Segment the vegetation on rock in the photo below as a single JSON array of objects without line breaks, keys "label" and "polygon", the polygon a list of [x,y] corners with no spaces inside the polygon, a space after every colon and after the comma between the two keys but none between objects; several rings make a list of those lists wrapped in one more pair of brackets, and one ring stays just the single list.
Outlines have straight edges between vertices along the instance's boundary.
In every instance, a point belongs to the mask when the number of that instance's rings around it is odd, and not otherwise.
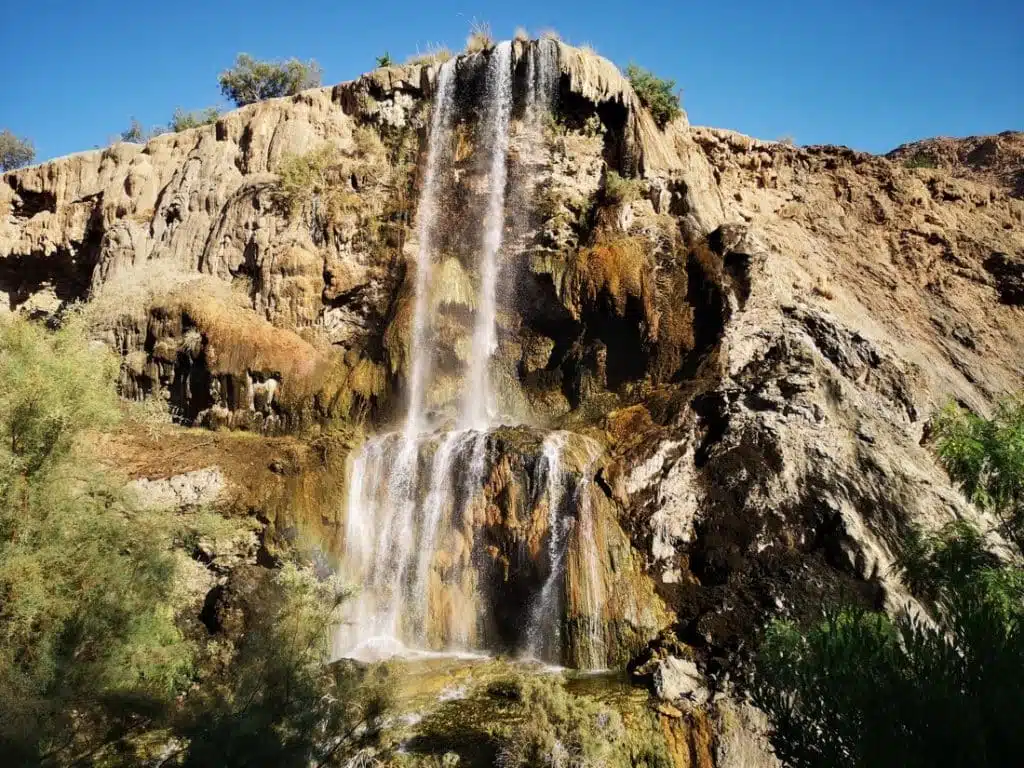
[{"label": "vegetation on rock", "polygon": [[[0,325],[0,530],[0,761],[13,765],[136,765],[160,753],[164,765],[250,765],[270,755],[272,765],[329,764],[357,742],[373,739],[384,699],[365,688],[362,673],[327,665],[329,629],[346,594],[335,582],[316,580],[309,571],[289,564],[277,573],[255,568],[252,587],[222,621],[236,623],[233,634],[208,636],[195,619],[180,614],[178,588],[180,548],[203,537],[203,517],[184,518],[144,510],[108,475],[99,469],[84,447],[87,432],[111,425],[120,414],[113,385],[118,365],[86,339],[81,320],[75,317],[54,333],[21,319]],[[214,515],[215,529],[227,523]]]},{"label": "vegetation on rock", "polygon": [[680,98],[676,90],[676,84],[674,80],[660,78],[651,72],[631,62],[626,69],[626,75],[633,87],[642,104],[649,110],[656,123],[663,128],[670,122],[682,114]]},{"label": "vegetation on rock", "polygon": [[29,139],[17,137],[8,129],[4,129],[0,134],[0,171],[6,171],[15,169],[31,164],[35,157],[35,148]]},{"label": "vegetation on rock", "polygon": [[321,70],[314,60],[304,62],[294,58],[282,62],[258,60],[242,52],[237,57],[233,67],[221,73],[218,79],[222,94],[238,107],[272,98],[293,95],[305,89],[320,86]]},{"label": "vegetation on rock", "polygon": [[169,124],[169,129],[174,132],[178,132],[201,126],[216,123],[220,115],[219,110],[215,107],[210,107],[203,110],[189,111],[185,111],[179,107],[175,109],[171,120]]},{"label": "vegetation on rock", "polygon": [[[757,662],[753,697],[773,721],[772,741],[779,756],[787,765],[811,768],[839,765],[863,766],[1006,765],[1014,763],[1024,747],[1024,738],[1018,726],[1024,703],[1024,568],[1002,561],[991,552],[984,536],[968,522],[955,521],[929,536],[913,530],[904,543],[898,567],[902,579],[929,611],[930,618],[906,612],[893,618],[884,613],[831,607],[819,625],[802,629],[790,622],[776,621],[769,628]],[[1020,546],[1021,491],[1024,486],[1024,409],[1018,399],[1002,405],[992,420],[974,416],[954,405],[944,410],[936,425],[938,455],[972,500],[1000,515],[1007,535]]]}]

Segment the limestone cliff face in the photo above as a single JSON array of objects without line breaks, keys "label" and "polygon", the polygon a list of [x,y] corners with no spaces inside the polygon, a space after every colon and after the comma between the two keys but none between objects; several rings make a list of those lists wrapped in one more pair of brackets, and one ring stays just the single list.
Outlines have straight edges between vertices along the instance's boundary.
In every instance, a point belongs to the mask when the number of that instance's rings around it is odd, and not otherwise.
[{"label": "limestone cliff face", "polygon": [[[693,648],[705,673],[729,670],[767,615],[811,616],[830,598],[898,608],[907,598],[889,569],[908,526],[973,515],[923,444],[930,415],[952,397],[981,412],[1024,381],[1024,202],[1001,186],[835,147],[794,147],[677,121],[660,131],[611,63],[560,45],[557,112],[541,151],[531,155],[513,133],[509,185],[536,202],[527,221],[508,216],[510,311],[501,316],[496,361],[520,410],[532,423],[586,431],[608,451],[593,477],[603,508],[633,545],[620,576],[648,596],[627,633],[669,629]],[[417,192],[437,67],[381,69],[354,82],[239,109],[210,126],[157,138],[145,146],[117,145],[4,175],[0,190],[0,309],[48,316],[69,302],[87,300],[99,333],[126,356],[121,382],[126,397],[162,394],[185,421],[288,431],[334,419],[383,424],[395,415],[405,392]],[[496,578],[543,534],[542,512],[527,504],[534,459],[498,447],[476,537],[492,559],[482,578]],[[487,177],[472,162],[474,116],[459,121],[455,199],[472,201],[486,189]],[[462,273],[456,258],[449,266],[444,322],[459,323]],[[464,222],[452,222],[446,248],[466,248]],[[455,361],[463,352],[455,335],[445,355]],[[539,562],[527,556],[509,583]],[[517,95],[514,122],[522,124],[522,99]]]}]

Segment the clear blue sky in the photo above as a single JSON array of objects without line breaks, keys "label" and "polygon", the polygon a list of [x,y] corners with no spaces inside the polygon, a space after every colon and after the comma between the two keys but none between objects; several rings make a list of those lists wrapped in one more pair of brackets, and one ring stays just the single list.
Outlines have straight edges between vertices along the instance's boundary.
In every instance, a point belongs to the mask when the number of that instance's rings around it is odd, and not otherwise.
[{"label": "clear blue sky", "polygon": [[676,81],[683,90],[684,104],[693,123],[729,128],[764,138],[792,135],[798,143],[838,143],[878,153],[926,136],[979,134],[1024,128],[1024,0],[856,0],[849,2],[798,0],[688,0],[628,1],[526,0],[486,4],[447,0],[328,2],[305,0],[181,0],[165,3],[100,0],[7,0],[0,35],[0,127],[34,139],[40,160],[106,143],[136,117],[146,126],[166,123],[175,107],[199,108],[220,102],[215,76],[242,50],[264,59],[294,56],[319,60],[326,84],[347,80],[373,67],[374,58],[386,50],[399,60],[432,42],[460,49],[472,18],[488,21],[497,37],[509,38],[518,24],[533,31],[552,26],[569,42],[589,44],[622,66],[632,60]]}]

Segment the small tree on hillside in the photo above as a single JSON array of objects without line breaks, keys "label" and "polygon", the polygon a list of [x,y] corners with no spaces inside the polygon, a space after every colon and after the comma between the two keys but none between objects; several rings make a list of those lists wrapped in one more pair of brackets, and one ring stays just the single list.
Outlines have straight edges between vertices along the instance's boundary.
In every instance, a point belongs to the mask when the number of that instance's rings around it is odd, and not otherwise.
[{"label": "small tree on hillside", "polygon": [[218,81],[223,95],[238,106],[242,106],[271,98],[293,95],[305,89],[320,86],[321,71],[319,65],[313,60],[303,62],[294,58],[283,62],[259,61],[243,53],[238,55],[234,66],[220,74]]},{"label": "small tree on hillside", "polygon": [[642,103],[650,112],[658,126],[663,128],[682,113],[680,98],[676,90],[676,84],[674,80],[660,78],[648,70],[631,63],[627,68],[626,74],[636,93]]},{"label": "small tree on hillside", "polygon": [[0,134],[0,171],[7,171],[28,165],[34,160],[35,152],[33,145],[30,140],[17,137],[9,130],[5,129]]}]

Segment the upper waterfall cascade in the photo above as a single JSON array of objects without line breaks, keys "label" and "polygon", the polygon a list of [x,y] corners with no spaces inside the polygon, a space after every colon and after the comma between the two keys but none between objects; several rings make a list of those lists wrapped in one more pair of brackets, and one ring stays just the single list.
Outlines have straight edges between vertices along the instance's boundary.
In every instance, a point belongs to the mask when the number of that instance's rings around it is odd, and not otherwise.
[{"label": "upper waterfall cascade", "polygon": [[[437,70],[418,207],[407,407],[404,429],[369,438],[351,461],[341,570],[359,592],[335,638],[335,654],[369,659],[403,652],[493,650],[491,638],[496,634],[505,638],[502,649],[547,661],[591,668],[607,667],[602,627],[603,591],[590,479],[601,450],[597,444],[577,435],[582,454],[569,469],[564,460],[573,436],[563,431],[548,433],[538,451],[532,500],[545,511],[533,588],[522,598],[524,617],[514,636],[490,630],[505,598],[488,598],[477,565],[482,553],[473,531],[487,515],[484,489],[497,456],[493,446],[496,427],[519,424],[505,380],[496,378],[492,362],[500,340],[499,316],[511,299],[505,285],[514,284],[515,231],[528,222],[535,189],[529,173],[510,173],[511,164],[544,154],[543,123],[554,107],[559,76],[558,45],[546,40],[519,47],[505,41],[484,54],[447,61]],[[457,132],[467,130],[464,114],[479,114],[473,154],[458,173],[477,173],[485,193],[458,210],[454,193]],[[466,238],[477,245],[460,253],[448,233],[454,222],[478,228]],[[473,279],[473,297],[452,296],[458,287],[444,283],[462,273]],[[453,348],[467,352],[455,367],[441,352],[440,341],[454,334]],[[585,637],[568,643],[562,626],[574,620]],[[463,93],[460,84],[482,75],[483,87]],[[457,302],[461,313],[445,316],[441,310]],[[509,152],[514,130],[518,149],[514,159]],[[577,583],[579,599],[566,593]]]}]

